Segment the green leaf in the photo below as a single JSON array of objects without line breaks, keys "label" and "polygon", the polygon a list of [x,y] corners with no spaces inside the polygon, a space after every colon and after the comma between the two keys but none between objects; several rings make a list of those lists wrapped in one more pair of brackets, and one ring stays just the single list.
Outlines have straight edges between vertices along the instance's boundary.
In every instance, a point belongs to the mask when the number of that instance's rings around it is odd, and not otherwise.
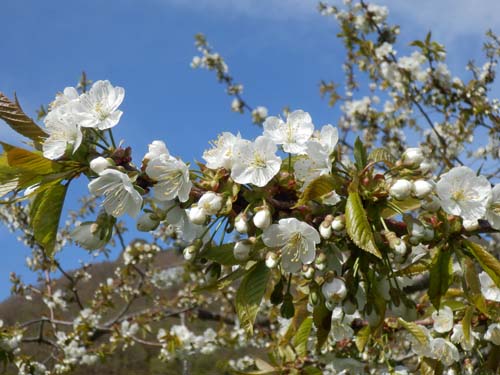
[{"label": "green leaf", "polygon": [[7,98],[4,94],[0,92],[0,119],[4,120],[14,131],[32,140],[37,144],[41,144],[44,138],[48,137],[48,134],[43,131],[32,119],[25,114],[20,106],[16,96],[14,102]]},{"label": "green leaf", "polygon": [[302,206],[306,204],[310,201],[319,199],[324,196],[341,187],[343,182],[339,177],[330,175],[324,175],[315,179],[308,184],[301,195],[295,207]]},{"label": "green leaf", "polygon": [[397,160],[387,149],[383,148],[377,148],[373,150],[372,150],[368,157],[368,160],[370,160],[374,162],[384,162],[388,165],[391,166],[395,164]]},{"label": "green leaf", "polygon": [[307,352],[307,342],[311,332],[313,321],[312,317],[309,316],[304,320],[298,329],[293,339],[293,343],[295,350],[299,356],[305,356]]},{"label": "green leaf", "polygon": [[354,243],[360,248],[374,255],[379,258],[383,257],[376,246],[372,230],[369,222],[367,218],[367,213],[363,207],[361,199],[357,191],[350,191],[348,197],[345,210],[346,228],[348,234]]},{"label": "green leaf", "polygon": [[371,333],[371,329],[369,325],[366,325],[358,331],[356,335],[355,342],[357,348],[359,352],[363,352],[365,347],[368,342]]},{"label": "green leaf", "polygon": [[444,365],[439,361],[429,358],[425,357],[421,360],[420,367],[420,374],[423,375],[442,375],[444,370]]},{"label": "green leaf", "polygon": [[359,137],[357,137],[354,144],[354,150],[353,150],[356,168],[360,171],[367,165],[367,159],[368,161],[366,150],[364,146]]},{"label": "green leaf", "polygon": [[464,283],[463,288],[466,296],[471,303],[473,303],[476,308],[483,313],[488,316],[489,314],[485,299],[481,292],[481,288],[479,279],[474,263],[471,258],[465,256],[461,258],[461,266],[464,274],[463,283]]},{"label": "green leaf", "polygon": [[317,343],[316,348],[318,351],[322,348],[328,337],[329,333],[331,329],[332,317],[331,319],[332,313],[325,305],[323,296],[320,300],[313,310],[313,321],[317,331]]},{"label": "green leaf", "polygon": [[[396,200],[391,201],[392,204],[398,207],[400,211],[405,212],[414,210],[420,207],[421,205],[421,201],[417,199],[412,198],[408,198],[408,199],[401,201],[394,201]],[[389,218],[393,216],[397,215],[400,213],[398,211],[393,209],[390,207],[386,207],[382,210],[381,214],[383,218]]]},{"label": "green leaf", "polygon": [[220,246],[211,246],[206,249],[201,255],[201,257],[214,261],[222,265],[236,265],[242,263],[237,260],[234,256],[233,250],[236,243],[232,242],[231,243],[227,243]]},{"label": "green leaf", "polygon": [[398,322],[417,340],[420,344],[425,346],[429,344],[429,339],[428,337],[418,324],[412,322],[408,322],[401,318],[398,318]]},{"label": "green leaf", "polygon": [[430,282],[428,291],[428,295],[433,306],[439,311],[441,298],[445,295],[452,281],[452,270],[451,251],[446,251],[439,247],[432,261],[430,269]]},{"label": "green leaf", "polygon": [[323,373],[321,370],[316,367],[312,366],[308,366],[303,369],[303,371],[305,375],[323,375]]},{"label": "green leaf", "polygon": [[464,316],[461,322],[462,324],[464,337],[466,342],[470,342],[471,332],[471,324],[474,311],[474,307],[470,306],[468,306],[465,310]]},{"label": "green leaf", "polygon": [[57,234],[58,227],[68,184],[64,185],[59,183],[56,183],[36,194],[35,198],[30,208],[30,223],[33,230],[35,239],[45,251],[46,255],[50,257],[53,255]]},{"label": "green leaf", "polygon": [[497,259],[479,244],[466,240],[462,241],[468,250],[469,250],[479,263],[483,269],[492,279],[498,288],[500,288],[500,261]]},{"label": "green leaf", "polygon": [[8,165],[19,170],[31,172],[40,175],[45,175],[58,172],[62,169],[60,164],[48,159],[37,153],[3,143],[1,143],[6,153]]},{"label": "green leaf", "polygon": [[255,264],[244,277],[237,291],[235,300],[236,302],[236,310],[242,326],[249,335],[253,334],[253,325],[257,315],[261,301],[266,290],[270,273],[268,268],[263,261],[262,261]]}]

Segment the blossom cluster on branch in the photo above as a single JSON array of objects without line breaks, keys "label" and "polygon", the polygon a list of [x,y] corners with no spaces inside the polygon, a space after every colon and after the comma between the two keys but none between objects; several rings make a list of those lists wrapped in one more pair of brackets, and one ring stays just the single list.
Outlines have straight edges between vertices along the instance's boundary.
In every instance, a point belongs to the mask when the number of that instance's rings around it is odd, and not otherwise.
[{"label": "blossom cluster on branch", "polygon": [[[397,57],[396,44],[399,27],[387,24],[387,7],[347,1],[342,9],[320,3],[320,13],[338,20],[347,52],[345,94],[340,96],[337,84],[322,81],[321,94],[329,96],[331,106],[342,100],[337,125],[315,126],[311,115],[302,109],[288,110],[281,116],[269,116],[266,107],[253,108],[243,99],[242,86],[235,83],[223,58],[211,48],[201,34],[195,39],[202,56],[194,57],[192,67],[212,69],[234,99],[232,107],[237,112],[250,111],[254,122],[262,126],[262,134],[251,140],[230,132],[222,133],[203,154],[204,161],[192,165],[171,154],[164,140],[152,140],[142,160],[133,160],[131,148],[115,142],[113,131],[120,119],[125,90],[104,80],[67,88],[57,96],[45,114],[43,128],[26,116],[17,102],[0,96],[0,118],[32,142],[32,150],[1,143],[4,151],[0,158],[0,191],[6,201],[0,216],[33,250],[29,266],[43,277],[41,286],[25,285],[18,276],[12,275],[13,291],[28,298],[40,297],[46,309],[39,319],[0,327],[0,359],[17,366],[20,374],[64,373],[82,365],[92,365],[119,350],[138,344],[156,348],[163,361],[211,353],[220,348],[254,347],[263,357],[232,359],[225,369],[248,374],[332,374],[351,373],[424,374],[493,373],[499,370],[500,338],[500,189],[498,168],[500,129],[498,100],[488,98],[500,45],[493,33],[485,47],[488,63],[482,68],[468,65],[474,76],[467,84],[452,76],[445,63],[445,48],[430,38],[412,43],[415,50],[408,56]],[[113,242],[122,246],[121,259],[113,274],[85,299],[79,293],[79,287],[92,278],[91,264],[75,272],[66,272],[58,261],[68,240],[98,254]],[[59,222],[69,183],[86,182],[91,198],[60,228]],[[123,216],[135,217],[137,230],[149,235],[147,240],[124,241]],[[34,343],[49,347],[47,361],[24,354],[26,348]],[[168,252],[182,254],[182,262],[158,268],[157,257]],[[485,128],[490,138],[480,151],[472,152],[478,128]],[[67,290],[57,289],[53,276],[57,273],[67,279]],[[195,319],[213,324],[202,330],[188,327]],[[408,130],[420,136],[411,148],[404,137]],[[365,91],[356,76],[364,75],[369,82]],[[481,168],[472,168],[481,159]]]}]

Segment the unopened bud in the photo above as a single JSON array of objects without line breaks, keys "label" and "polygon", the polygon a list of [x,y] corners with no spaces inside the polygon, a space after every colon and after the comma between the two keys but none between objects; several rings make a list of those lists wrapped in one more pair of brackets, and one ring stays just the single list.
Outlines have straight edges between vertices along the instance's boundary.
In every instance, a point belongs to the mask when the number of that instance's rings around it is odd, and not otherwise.
[{"label": "unopened bud", "polygon": [[193,224],[200,225],[204,224],[206,220],[206,214],[204,210],[200,207],[196,206],[194,207],[190,207],[192,208],[188,211],[188,215],[189,219]]},{"label": "unopened bud", "polygon": [[198,249],[197,246],[193,245],[190,245],[183,250],[183,255],[185,259],[185,260],[189,261],[194,259],[195,256]]},{"label": "unopened bud", "polygon": [[218,194],[212,191],[208,191],[202,195],[198,202],[198,206],[208,215],[214,215],[218,213],[222,208],[223,198]]},{"label": "unopened bud", "polygon": [[347,295],[347,289],[345,284],[343,280],[339,278],[334,278],[332,281],[324,283],[321,290],[326,300],[334,302],[339,302],[345,299]]},{"label": "unopened bud", "polygon": [[138,230],[144,232],[148,232],[154,230],[158,227],[160,222],[153,213],[146,212],[138,218],[136,226]]},{"label": "unopened bud", "polygon": [[252,248],[252,245],[251,241],[247,240],[243,240],[236,242],[236,243],[233,250],[233,254],[235,258],[239,261],[244,261],[248,259],[249,257],[250,252]]},{"label": "unopened bud", "polygon": [[423,180],[418,180],[413,183],[413,194],[416,198],[421,199],[423,199],[429,195],[434,189],[434,188],[433,184],[427,181]]},{"label": "unopened bud", "polygon": [[410,195],[412,191],[413,186],[412,182],[409,181],[404,179],[399,179],[393,184],[389,190],[389,194],[394,198],[397,200],[404,200],[410,197]]},{"label": "unopened bud", "polygon": [[268,208],[266,207],[256,212],[256,213],[253,218],[253,222],[256,227],[263,230],[270,226],[271,222],[271,214]]},{"label": "unopened bud", "polygon": [[331,237],[332,233],[331,223],[324,221],[320,224],[319,228],[319,232],[322,238],[327,239],[328,239]]},{"label": "unopened bud", "polygon": [[248,232],[248,222],[247,215],[243,213],[239,215],[238,215],[235,220],[235,227],[236,231],[242,234],[244,234]]},{"label": "unopened bud", "polygon": [[304,268],[302,271],[302,273],[305,279],[310,280],[314,277],[314,271],[315,273],[314,267],[308,266],[304,266]]},{"label": "unopened bud", "polygon": [[265,263],[267,267],[271,269],[276,267],[276,266],[278,262],[278,258],[276,254],[271,252],[268,252],[266,255]]},{"label": "unopened bud", "polygon": [[97,174],[99,174],[109,167],[111,166],[111,164],[108,160],[103,157],[97,157],[90,162],[90,166],[91,170],[95,172]]},{"label": "unopened bud", "polygon": [[424,156],[422,150],[419,148],[408,148],[403,154],[401,158],[403,165],[410,167],[418,167],[424,160]]},{"label": "unopened bud", "polygon": [[342,215],[334,218],[331,224],[332,229],[337,232],[342,231],[345,227],[345,217]]}]

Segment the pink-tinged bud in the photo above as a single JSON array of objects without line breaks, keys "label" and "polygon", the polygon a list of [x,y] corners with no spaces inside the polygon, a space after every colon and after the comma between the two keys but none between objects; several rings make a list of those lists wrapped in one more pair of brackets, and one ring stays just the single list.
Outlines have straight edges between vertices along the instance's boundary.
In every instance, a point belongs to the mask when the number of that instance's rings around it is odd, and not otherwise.
[{"label": "pink-tinged bud", "polygon": [[404,179],[399,179],[392,185],[389,191],[390,195],[397,200],[404,200],[410,197],[410,195],[412,191],[413,186],[412,182],[409,181]]},{"label": "pink-tinged bud", "polygon": [[253,218],[253,222],[256,227],[263,230],[270,226],[271,222],[271,214],[269,210],[270,209],[264,208],[258,211],[257,211]]}]

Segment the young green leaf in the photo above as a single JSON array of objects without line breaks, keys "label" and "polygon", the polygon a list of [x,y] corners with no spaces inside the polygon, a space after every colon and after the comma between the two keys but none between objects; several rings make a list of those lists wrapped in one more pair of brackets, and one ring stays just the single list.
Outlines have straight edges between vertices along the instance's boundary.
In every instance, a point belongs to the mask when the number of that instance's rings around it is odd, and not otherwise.
[{"label": "young green leaf", "polygon": [[261,301],[264,295],[268,282],[270,272],[264,262],[259,262],[254,265],[244,277],[240,285],[236,294],[236,310],[242,326],[249,335],[253,334],[253,325],[257,315]]},{"label": "young green leaf", "polygon": [[500,261],[496,259],[496,258],[480,245],[474,242],[464,240],[463,242],[466,247],[476,259],[479,263],[483,269],[491,278],[499,289],[500,287]]},{"label": "young green leaf", "polygon": [[340,188],[342,185],[342,181],[339,177],[328,175],[324,175],[315,179],[308,184],[304,190],[297,203],[294,207],[302,206],[306,204],[312,200],[316,200],[333,191]]},{"label": "young green leaf", "polygon": [[307,354],[307,342],[312,329],[313,319],[309,316],[303,321],[293,339],[293,343],[295,350],[299,356],[303,356]]},{"label": "young green leaf", "polygon": [[30,208],[30,221],[34,234],[35,239],[45,251],[46,255],[51,257],[54,251],[58,227],[68,185],[57,182],[48,187],[36,194],[35,198]]},{"label": "young green leaf", "polygon": [[233,251],[235,243],[231,242],[232,243],[227,243],[220,246],[209,246],[201,255],[201,257],[214,261],[222,265],[236,265],[242,263],[234,257]]},{"label": "young green leaf", "polygon": [[452,281],[452,270],[451,251],[439,248],[436,253],[432,261],[430,269],[430,282],[428,291],[428,295],[433,306],[439,311],[441,299],[446,293]]},{"label": "young green leaf", "polygon": [[358,192],[354,191],[350,191],[348,197],[345,211],[346,227],[347,233],[354,243],[360,248],[374,255],[379,258],[383,258],[376,245],[372,230],[369,222],[367,218],[367,215]]}]

